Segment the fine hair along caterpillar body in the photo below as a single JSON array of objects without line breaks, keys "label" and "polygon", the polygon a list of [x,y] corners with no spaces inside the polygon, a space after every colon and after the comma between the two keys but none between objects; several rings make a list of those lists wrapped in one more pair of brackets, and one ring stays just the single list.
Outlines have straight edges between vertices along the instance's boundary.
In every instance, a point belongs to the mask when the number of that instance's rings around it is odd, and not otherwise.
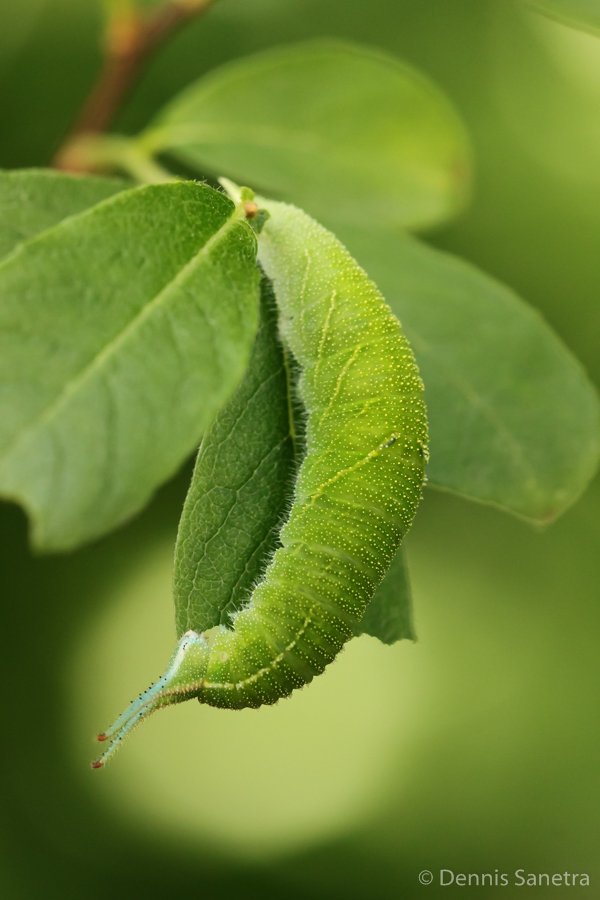
[{"label": "fine hair along caterpillar body", "polygon": [[276,549],[245,606],[226,623],[203,631],[203,617],[187,616],[187,631],[181,636],[166,672],[156,684],[143,693],[99,739],[112,741],[94,767],[101,766],[136,724],[161,707],[194,698],[216,707],[235,709],[271,704],[312,680],[332,661],[350,637],[389,566],[413,518],[421,496],[427,453],[427,428],[422,383],[410,348],[400,326],[374,284],[332,234],[298,209],[286,204],[260,200],[259,205],[271,214],[259,237],[258,259],[273,286],[278,308],[280,334],[300,369],[298,392],[306,411],[305,456],[299,468],[289,515],[280,530]]},{"label": "fine hair along caterpillar body", "polygon": [[248,365],[241,383],[217,416],[202,442],[181,519],[176,547],[173,579],[177,635],[190,630],[203,634],[220,625],[231,626],[236,613],[246,605],[277,549],[279,532],[290,512],[298,467],[303,457],[304,416],[295,399],[295,367],[289,352],[285,351],[279,334],[276,302],[268,279],[263,276],[260,287],[259,323]]}]

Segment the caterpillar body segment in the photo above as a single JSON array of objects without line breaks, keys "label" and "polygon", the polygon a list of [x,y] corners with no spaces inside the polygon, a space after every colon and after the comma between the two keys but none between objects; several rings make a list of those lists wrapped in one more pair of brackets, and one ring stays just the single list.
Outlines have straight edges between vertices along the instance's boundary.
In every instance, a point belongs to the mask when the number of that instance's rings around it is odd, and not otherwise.
[{"label": "caterpillar body segment", "polygon": [[[195,697],[203,704],[234,709],[271,704],[312,680],[332,661],[350,637],[389,566],[413,518],[421,496],[427,452],[427,427],[422,385],[413,355],[398,323],[375,286],[334,236],[297,208],[260,199],[258,205],[270,214],[259,237],[258,259],[273,286],[277,302],[281,335],[300,368],[298,392],[307,414],[304,458],[298,472],[291,509],[279,533],[279,544],[245,606],[231,617],[231,627],[222,624],[192,638],[183,635],[169,667],[169,680],[139,706],[125,713],[108,734],[113,740],[105,759],[133,717],[136,721],[160,706]],[[196,631],[193,619],[186,624]]]},{"label": "caterpillar body segment", "polygon": [[215,636],[199,699],[212,705],[237,708],[273,702],[322,672],[352,634],[389,565],[413,517],[421,495],[427,437],[422,385],[409,345],[377,288],[332,235],[295,207],[260,200],[258,204],[271,214],[259,239],[259,260],[273,286],[279,309],[282,335],[301,368],[299,393],[307,411],[306,456],[299,471],[292,510],[279,535],[280,545],[247,607],[236,615],[232,630],[224,629]]}]

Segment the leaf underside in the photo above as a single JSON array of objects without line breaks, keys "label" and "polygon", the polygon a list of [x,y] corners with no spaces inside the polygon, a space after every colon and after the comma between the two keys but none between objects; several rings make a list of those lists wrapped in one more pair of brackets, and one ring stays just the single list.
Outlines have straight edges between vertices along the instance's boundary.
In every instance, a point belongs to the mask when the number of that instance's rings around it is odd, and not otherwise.
[{"label": "leaf underside", "polygon": [[538,313],[507,288],[465,262],[427,246],[412,238],[387,231],[344,229],[339,236],[379,286],[411,342],[424,382],[429,421],[431,459],[426,473],[431,484],[498,507],[538,523],[551,522],[582,494],[597,468],[600,445],[600,408],[597,394],[581,366]]},{"label": "leaf underside", "polygon": [[163,150],[169,150],[198,171],[225,174],[264,193],[293,202],[335,231],[338,224],[360,223],[418,228],[445,220],[464,204],[468,188],[470,152],[463,126],[448,100],[436,87],[418,72],[385,53],[339,41],[315,41],[268,50],[227,64],[189,86],[166,107],[149,127],[146,139]]},{"label": "leaf underside", "polygon": [[203,439],[180,523],[175,558],[174,593],[178,637],[190,629],[200,632],[220,624],[229,625],[229,615],[241,608],[276,548],[278,529],[290,504],[298,459],[298,450],[289,389],[290,371],[279,336],[275,303],[269,283],[263,278],[259,327],[244,378],[233,395],[221,410]]},{"label": "leaf underside", "polygon": [[23,504],[31,516],[34,546],[44,550],[67,550],[108,532],[142,507],[158,485],[169,477],[198,443],[201,435],[241,378],[255,331],[258,283],[255,237],[246,223],[235,219],[233,202],[205,185],[183,183],[147,187],[124,192],[79,215],[73,216],[18,247],[0,267],[0,494]]},{"label": "leaf underside", "polygon": [[355,636],[366,634],[378,638],[381,642],[390,645],[404,639],[415,641],[416,636],[413,624],[412,605],[412,595],[407,561],[404,546],[401,546],[393,560],[387,573],[374,595],[361,621],[355,629]]}]

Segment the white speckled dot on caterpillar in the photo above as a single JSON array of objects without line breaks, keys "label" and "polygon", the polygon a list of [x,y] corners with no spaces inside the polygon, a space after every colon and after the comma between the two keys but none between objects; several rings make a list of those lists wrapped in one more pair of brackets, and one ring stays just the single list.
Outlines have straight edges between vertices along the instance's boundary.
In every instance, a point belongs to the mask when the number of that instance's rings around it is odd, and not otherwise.
[{"label": "white speckled dot on caterpillar", "polygon": [[427,452],[427,427],[422,385],[411,351],[398,323],[371,280],[333,236],[300,210],[284,204],[259,200],[257,204],[271,214],[259,238],[258,259],[273,285],[279,312],[280,330],[301,371],[298,390],[307,412],[306,453],[295,484],[293,505],[279,535],[280,543],[246,607],[232,617],[232,627],[219,626],[199,635],[193,628],[181,637],[165,674],[153,687],[139,697],[100,739],[112,742],[95,766],[100,766],[139,721],[163,706],[193,698],[220,708],[244,708],[272,704],[323,671],[349,639],[392,560],[414,516],[421,495]]}]

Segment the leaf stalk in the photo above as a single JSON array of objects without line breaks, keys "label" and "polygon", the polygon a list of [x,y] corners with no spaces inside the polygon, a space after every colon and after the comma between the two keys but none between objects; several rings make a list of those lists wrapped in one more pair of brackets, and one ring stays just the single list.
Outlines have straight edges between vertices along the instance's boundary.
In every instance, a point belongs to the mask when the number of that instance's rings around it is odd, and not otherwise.
[{"label": "leaf stalk", "polygon": [[171,0],[152,13],[145,13],[140,10],[134,0],[110,0],[107,4],[107,23],[103,43],[103,65],[96,81],[73,125],[55,155],[52,165],[59,170],[74,172],[88,172],[85,155],[80,152],[81,138],[104,133],[137,83],[145,67],[155,52],[190,20],[206,12],[216,0]]},{"label": "leaf stalk", "polygon": [[152,157],[136,139],[120,135],[97,135],[86,133],[73,140],[65,152],[65,170],[76,172],[108,172],[121,171],[143,184],[154,184],[174,182],[181,180],[156,162]]}]

